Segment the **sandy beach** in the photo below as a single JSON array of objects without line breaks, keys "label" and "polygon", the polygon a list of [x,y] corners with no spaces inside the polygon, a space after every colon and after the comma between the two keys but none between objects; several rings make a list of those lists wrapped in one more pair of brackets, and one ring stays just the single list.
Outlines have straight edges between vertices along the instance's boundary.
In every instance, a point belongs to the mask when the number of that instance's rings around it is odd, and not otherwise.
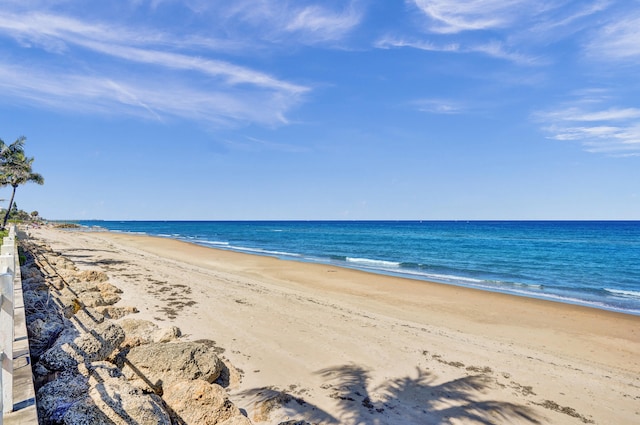
[{"label": "sandy beach", "polygon": [[231,398],[255,424],[274,424],[293,419],[322,424],[581,424],[640,424],[640,317],[577,306],[368,273],[325,265],[296,262],[213,249],[164,238],[104,232],[63,231],[44,227],[29,230],[30,238],[42,240],[82,269],[105,271],[110,281],[124,292],[118,306],[135,306],[140,311],[134,316],[161,324],[179,326],[187,340],[213,339],[225,358],[239,370],[241,377],[228,388]]}]

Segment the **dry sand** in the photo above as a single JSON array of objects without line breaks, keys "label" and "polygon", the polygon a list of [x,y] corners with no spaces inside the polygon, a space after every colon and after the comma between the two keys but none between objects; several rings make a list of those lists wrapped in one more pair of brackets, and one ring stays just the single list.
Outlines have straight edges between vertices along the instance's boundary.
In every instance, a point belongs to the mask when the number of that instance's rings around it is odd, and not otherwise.
[{"label": "dry sand", "polygon": [[446,423],[515,424],[640,424],[640,317],[599,310],[367,273],[325,265],[301,263],[206,248],[169,239],[103,232],[72,232],[43,228],[30,230],[31,237],[43,240],[82,269],[102,269],[124,293],[118,305],[138,307],[136,317],[154,321],[163,326],[178,325],[188,339],[210,339],[225,350],[223,355],[243,372],[242,381],[228,388],[233,400],[255,423],[274,424],[290,419],[305,419],[312,423],[369,424],[437,424]]}]

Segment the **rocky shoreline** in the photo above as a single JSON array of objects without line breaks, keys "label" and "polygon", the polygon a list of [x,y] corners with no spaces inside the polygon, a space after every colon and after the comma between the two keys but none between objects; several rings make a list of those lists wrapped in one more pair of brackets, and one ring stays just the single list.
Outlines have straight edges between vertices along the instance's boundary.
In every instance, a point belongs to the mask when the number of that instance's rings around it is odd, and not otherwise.
[{"label": "rocky shoreline", "polygon": [[225,387],[240,380],[241,374],[229,362],[218,355],[220,350],[212,340],[182,341],[180,330],[174,326],[162,328],[152,322],[129,317],[138,310],[134,307],[116,307],[121,291],[109,282],[108,276],[100,270],[81,270],[71,261],[37,240],[29,239],[21,242],[24,263],[21,268],[28,330],[40,424],[137,424],[142,425],[175,424],[247,425],[251,423],[246,414],[229,400]]}]

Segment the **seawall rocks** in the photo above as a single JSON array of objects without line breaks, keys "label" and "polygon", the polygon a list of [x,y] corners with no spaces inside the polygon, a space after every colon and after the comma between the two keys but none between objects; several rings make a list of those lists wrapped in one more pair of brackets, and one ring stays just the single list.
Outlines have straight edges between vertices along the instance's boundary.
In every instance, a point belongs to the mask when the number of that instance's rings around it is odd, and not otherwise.
[{"label": "seawall rocks", "polygon": [[[121,291],[108,281],[108,275],[99,270],[88,269],[82,270],[73,262],[36,240],[26,240],[21,243],[27,259],[22,267],[24,296],[35,384],[40,424],[125,424],[136,423],[140,425],[201,424],[247,425],[251,423],[229,399],[224,388],[214,383],[227,368],[207,342],[175,341],[182,335],[178,327],[159,328],[155,323],[125,317],[121,324],[116,320],[138,311],[134,306],[114,306],[120,299]],[[164,401],[161,396],[166,391],[169,399]]]}]

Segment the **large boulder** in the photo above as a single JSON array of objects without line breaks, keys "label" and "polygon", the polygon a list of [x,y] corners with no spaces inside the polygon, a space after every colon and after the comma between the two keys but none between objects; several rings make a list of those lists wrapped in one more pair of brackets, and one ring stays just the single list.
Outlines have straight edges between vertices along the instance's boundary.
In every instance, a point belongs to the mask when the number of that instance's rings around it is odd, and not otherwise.
[{"label": "large boulder", "polygon": [[29,343],[31,356],[37,359],[47,350],[50,348],[64,329],[64,324],[62,320],[55,320],[59,317],[57,315],[49,316],[49,320],[38,318],[28,325]]},{"label": "large boulder", "polygon": [[92,308],[82,308],[73,315],[69,320],[72,325],[81,332],[88,332],[94,329],[98,325],[105,321],[105,317],[99,312]]},{"label": "large boulder", "polygon": [[97,282],[105,282],[108,280],[108,276],[104,272],[100,271],[92,270],[84,270],[86,271],[77,272],[75,277],[80,281]]},{"label": "large boulder", "polygon": [[216,425],[228,420],[233,417],[242,416],[240,411],[228,398],[227,394],[223,388],[216,384],[212,384],[200,379],[191,381],[187,380],[178,380],[164,387],[163,399],[170,408],[175,421],[180,419],[185,423],[189,424],[210,425]]},{"label": "large boulder", "polygon": [[138,387],[161,394],[164,386],[179,380],[190,380],[201,379],[212,384],[219,377],[224,366],[213,349],[205,344],[197,342],[181,342],[179,343],[154,343],[133,347],[127,355],[123,369],[124,375]]},{"label": "large boulder", "polygon": [[108,305],[110,306],[104,306],[96,307],[95,310],[99,312],[109,319],[116,320],[120,319],[130,314],[137,313],[140,311],[135,307],[127,306],[123,307],[119,307]]},{"label": "large boulder", "polygon": [[107,306],[112,305],[116,303],[120,300],[120,296],[116,294],[110,293],[105,293],[88,291],[79,293],[77,297],[82,306],[89,307],[94,307]]},{"label": "large boulder", "polygon": [[82,373],[72,373],[66,372],[56,379],[44,385],[38,392],[38,412],[42,423],[56,423],[68,425],[124,425],[128,424],[149,425],[171,425],[169,414],[164,410],[163,403],[158,396],[145,394],[127,382],[115,366],[106,362],[96,362],[80,367]]},{"label": "large boulder", "polygon": [[48,370],[57,371],[76,369],[78,364],[104,360],[121,344],[125,337],[124,332],[119,325],[111,321],[106,321],[97,325],[88,332],[81,333],[71,341],[69,340],[74,331],[77,332],[76,328],[68,328],[63,331],[61,336],[53,347],[46,351],[40,359],[40,361]]},{"label": "large boulder", "polygon": [[118,322],[125,332],[125,339],[122,345],[126,347],[133,347],[152,342],[154,333],[159,329],[158,325],[148,320],[136,319],[131,319],[130,318],[121,320]]},{"label": "large boulder", "polygon": [[66,425],[114,425],[114,422],[87,396],[76,401],[65,409],[64,415],[54,422],[43,422],[46,423],[60,423]]},{"label": "large boulder", "polygon": [[118,322],[125,332],[125,341],[122,343],[123,347],[133,347],[153,342],[160,343],[173,341],[181,336],[181,332],[179,328],[175,326],[164,328],[160,328],[153,322],[141,319],[133,319],[127,318]]},{"label": "large boulder", "polygon": [[91,401],[97,408],[101,412],[115,424],[120,425],[132,424],[145,425],[171,425],[171,418],[164,408],[162,400],[156,394],[147,394],[130,384],[122,375],[120,370],[115,366],[106,362],[97,362],[90,365],[89,370],[89,381],[90,388],[88,396]]},{"label": "large boulder", "polygon": [[76,403],[84,398],[88,392],[89,386],[85,377],[77,374],[63,373],[54,380],[43,385],[37,392],[37,400],[38,414],[43,423],[62,423],[64,417],[69,409]]},{"label": "large boulder", "polygon": [[180,329],[176,326],[170,326],[170,327],[158,329],[158,330],[154,332],[152,336],[153,342],[160,343],[164,343],[173,341],[177,339],[182,335]]}]

